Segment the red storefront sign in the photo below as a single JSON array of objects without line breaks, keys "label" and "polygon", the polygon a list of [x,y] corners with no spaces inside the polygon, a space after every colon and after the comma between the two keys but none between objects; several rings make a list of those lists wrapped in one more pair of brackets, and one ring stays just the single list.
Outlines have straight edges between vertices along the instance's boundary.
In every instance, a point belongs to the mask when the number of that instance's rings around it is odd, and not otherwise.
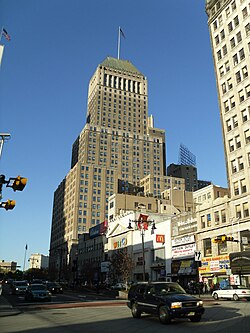
[{"label": "red storefront sign", "polygon": [[163,235],[157,234],[156,237],[156,242],[159,243],[165,243],[165,235]]}]

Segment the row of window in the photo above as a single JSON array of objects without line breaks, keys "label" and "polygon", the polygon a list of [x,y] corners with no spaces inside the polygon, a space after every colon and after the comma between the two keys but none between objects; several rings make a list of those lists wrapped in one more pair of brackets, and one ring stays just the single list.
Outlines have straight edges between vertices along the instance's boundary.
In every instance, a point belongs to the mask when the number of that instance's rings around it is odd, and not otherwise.
[{"label": "row of window", "polygon": [[[219,210],[214,212],[213,215],[209,213],[200,217],[200,225],[201,229],[209,228],[214,226],[217,225],[222,224],[227,222],[226,212],[224,209],[219,211]],[[249,205],[247,201],[243,203],[235,206],[235,213],[237,218],[245,218],[249,217]],[[242,181],[242,186],[244,186],[243,183]]]},{"label": "row of window", "polygon": [[[238,119],[237,115],[235,115],[227,120],[226,121],[226,128],[227,132],[229,132],[234,129],[238,127]],[[250,118],[250,107],[247,107],[241,111],[241,118],[242,124],[249,120]]]},{"label": "row of window", "polygon": [[226,211],[224,210],[220,210],[222,211],[218,211],[214,212],[213,220],[211,214],[212,213],[205,214],[207,215],[202,215],[200,221],[200,225],[201,229],[212,227],[213,225],[217,225],[221,223],[225,223],[226,221]]},{"label": "row of window", "polygon": [[116,93],[120,92],[119,93],[120,95],[124,95],[124,96],[128,95],[130,98],[131,96],[138,99],[142,99],[146,100],[147,98],[144,94],[144,96],[137,94],[132,95],[129,91],[127,95],[127,92],[125,91],[120,91],[116,92],[118,91],[111,89],[107,89],[106,87],[102,88],[100,85],[99,90],[99,94],[101,94],[101,91],[104,90],[104,95],[107,95],[106,91],[109,91],[109,96],[113,96],[112,95],[116,96]]},{"label": "row of window", "polygon": [[235,173],[240,171],[244,169],[243,157],[241,156],[237,158],[236,158],[231,161],[231,169],[232,173]]},{"label": "row of window", "polygon": [[[232,56],[234,66],[236,66],[239,62],[244,60],[245,58],[245,53],[244,48],[242,48],[236,53]],[[217,51],[217,59],[219,62],[222,58],[222,57],[226,56],[228,52],[226,43],[221,49]]]},{"label": "row of window", "polygon": [[[238,95],[239,103],[241,103],[245,101],[246,99],[250,97],[250,83],[249,85],[239,91],[238,90]],[[224,108],[224,112],[227,112],[234,108],[236,106],[235,97],[234,95],[233,95],[223,102]]]},{"label": "row of window", "polygon": [[126,79],[122,77],[113,76],[113,75],[104,74],[103,83],[104,86],[125,90],[133,93],[137,93],[139,94],[141,89],[141,85],[140,82],[128,79]]},{"label": "row of window", "polygon": [[[229,147],[229,151],[231,152],[241,147],[241,144],[240,135],[236,135],[236,136],[228,141]],[[244,131],[244,136],[245,142],[246,144],[250,143],[250,129],[248,129]]]},{"label": "row of window", "polygon": [[243,194],[247,192],[246,180],[244,179],[240,179],[242,180],[239,180],[233,183],[233,187],[234,193],[235,196]]},{"label": "row of window", "polygon": [[[245,54],[244,49],[241,49],[240,51],[233,55],[233,62],[234,66],[237,66],[240,62],[240,61],[245,59]],[[224,64],[219,67],[219,74],[221,78],[227,73],[230,71],[230,64],[228,59]],[[246,66],[245,66],[241,74],[243,78],[241,79],[243,79],[246,72],[248,72],[248,70]],[[248,51],[250,54],[250,41],[248,44]],[[217,55],[221,57],[221,52],[220,55]],[[249,27],[250,29],[250,25],[249,23]]]},{"label": "row of window", "polygon": [[[226,19],[235,11],[237,7],[236,5],[236,1],[234,1],[226,8],[225,13],[225,19]],[[213,30],[216,31],[218,27],[222,25],[223,23],[223,19],[222,15],[219,15],[218,19],[213,22]],[[250,6],[249,3],[247,7],[246,5],[242,10],[242,16],[243,20],[247,18],[249,14],[250,10]],[[211,9],[211,13],[213,16],[216,12],[216,10],[219,10],[224,2],[225,0],[221,1],[217,1],[216,6],[215,6]],[[241,3],[245,1],[246,0],[241,0]]]},{"label": "row of window", "polygon": [[[244,79],[248,77],[248,70],[247,66],[242,67],[240,70],[235,73],[235,76],[237,84],[244,80]],[[232,77],[231,77],[226,80],[228,81],[223,82],[221,86],[221,88],[223,95],[225,94],[233,88],[233,82]]]},{"label": "row of window", "polygon": [[[203,240],[203,246],[204,256],[212,256],[212,239],[210,238],[208,238]],[[214,246],[217,246],[219,256],[227,253],[227,242],[225,242],[223,243],[214,244]]]}]

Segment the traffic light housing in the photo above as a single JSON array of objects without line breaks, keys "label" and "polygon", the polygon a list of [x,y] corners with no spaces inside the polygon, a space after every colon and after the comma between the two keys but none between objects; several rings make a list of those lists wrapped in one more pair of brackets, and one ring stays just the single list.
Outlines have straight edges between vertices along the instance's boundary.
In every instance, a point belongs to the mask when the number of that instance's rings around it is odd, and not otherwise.
[{"label": "traffic light housing", "polygon": [[222,240],[222,236],[218,236],[218,237],[212,239],[212,242],[215,243],[221,243],[225,242]]},{"label": "traffic light housing", "polygon": [[17,176],[14,180],[12,185],[10,186],[12,187],[14,191],[22,191],[26,185],[27,183],[27,178],[21,177],[22,176]]},{"label": "traffic light housing", "polygon": [[1,208],[4,208],[6,210],[11,210],[15,207],[16,203],[15,200],[11,200],[9,199],[5,202],[1,202]]},{"label": "traffic light housing", "polygon": [[223,243],[229,241],[234,241],[234,237],[230,236],[222,235],[224,236],[217,236],[217,237],[212,239],[212,242],[215,243]]},{"label": "traffic light housing", "polygon": [[234,237],[230,236],[222,236],[223,241],[234,241]]}]

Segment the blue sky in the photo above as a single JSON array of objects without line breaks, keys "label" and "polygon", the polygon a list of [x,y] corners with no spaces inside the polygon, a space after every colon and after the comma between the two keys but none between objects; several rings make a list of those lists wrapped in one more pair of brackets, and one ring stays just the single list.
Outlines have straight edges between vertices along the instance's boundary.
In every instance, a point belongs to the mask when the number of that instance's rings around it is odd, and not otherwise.
[{"label": "blue sky", "polygon": [[[28,244],[27,260],[32,253],[48,254],[54,191],[70,169],[71,146],[84,126],[87,108],[87,95],[88,83],[96,68],[107,56],[117,57],[118,28],[120,25],[126,37],[121,40],[120,58],[129,60],[148,78],[149,114],[154,114],[155,126],[166,130],[167,152],[167,164],[178,162],[179,147],[182,142],[196,156],[199,179],[210,180],[215,184],[227,187],[223,144],[211,48],[205,8],[205,0],[128,0],[124,1],[116,0],[0,0],[0,26],[4,26],[11,37],[10,42],[2,38],[5,49],[0,72],[0,132],[11,132],[11,139],[4,145],[0,166],[0,172],[8,178],[20,175],[28,178],[28,183],[23,192],[14,192],[9,188],[3,188],[3,201],[10,199],[16,200],[16,208],[10,212],[0,208],[0,260],[17,261],[23,270],[25,245]],[[29,265],[26,259],[25,268]]]}]

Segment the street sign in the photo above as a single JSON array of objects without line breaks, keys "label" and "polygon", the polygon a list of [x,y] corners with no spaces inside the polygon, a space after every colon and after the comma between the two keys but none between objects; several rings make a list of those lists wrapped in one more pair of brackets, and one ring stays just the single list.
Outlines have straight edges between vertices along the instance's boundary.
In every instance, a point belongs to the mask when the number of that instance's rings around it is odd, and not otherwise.
[{"label": "street sign", "polygon": [[244,245],[248,245],[248,237],[242,237],[241,239],[242,241],[243,246]]},{"label": "street sign", "polygon": [[202,257],[201,258],[201,253],[202,252],[198,251],[193,252],[195,253],[195,261],[201,261]]}]

